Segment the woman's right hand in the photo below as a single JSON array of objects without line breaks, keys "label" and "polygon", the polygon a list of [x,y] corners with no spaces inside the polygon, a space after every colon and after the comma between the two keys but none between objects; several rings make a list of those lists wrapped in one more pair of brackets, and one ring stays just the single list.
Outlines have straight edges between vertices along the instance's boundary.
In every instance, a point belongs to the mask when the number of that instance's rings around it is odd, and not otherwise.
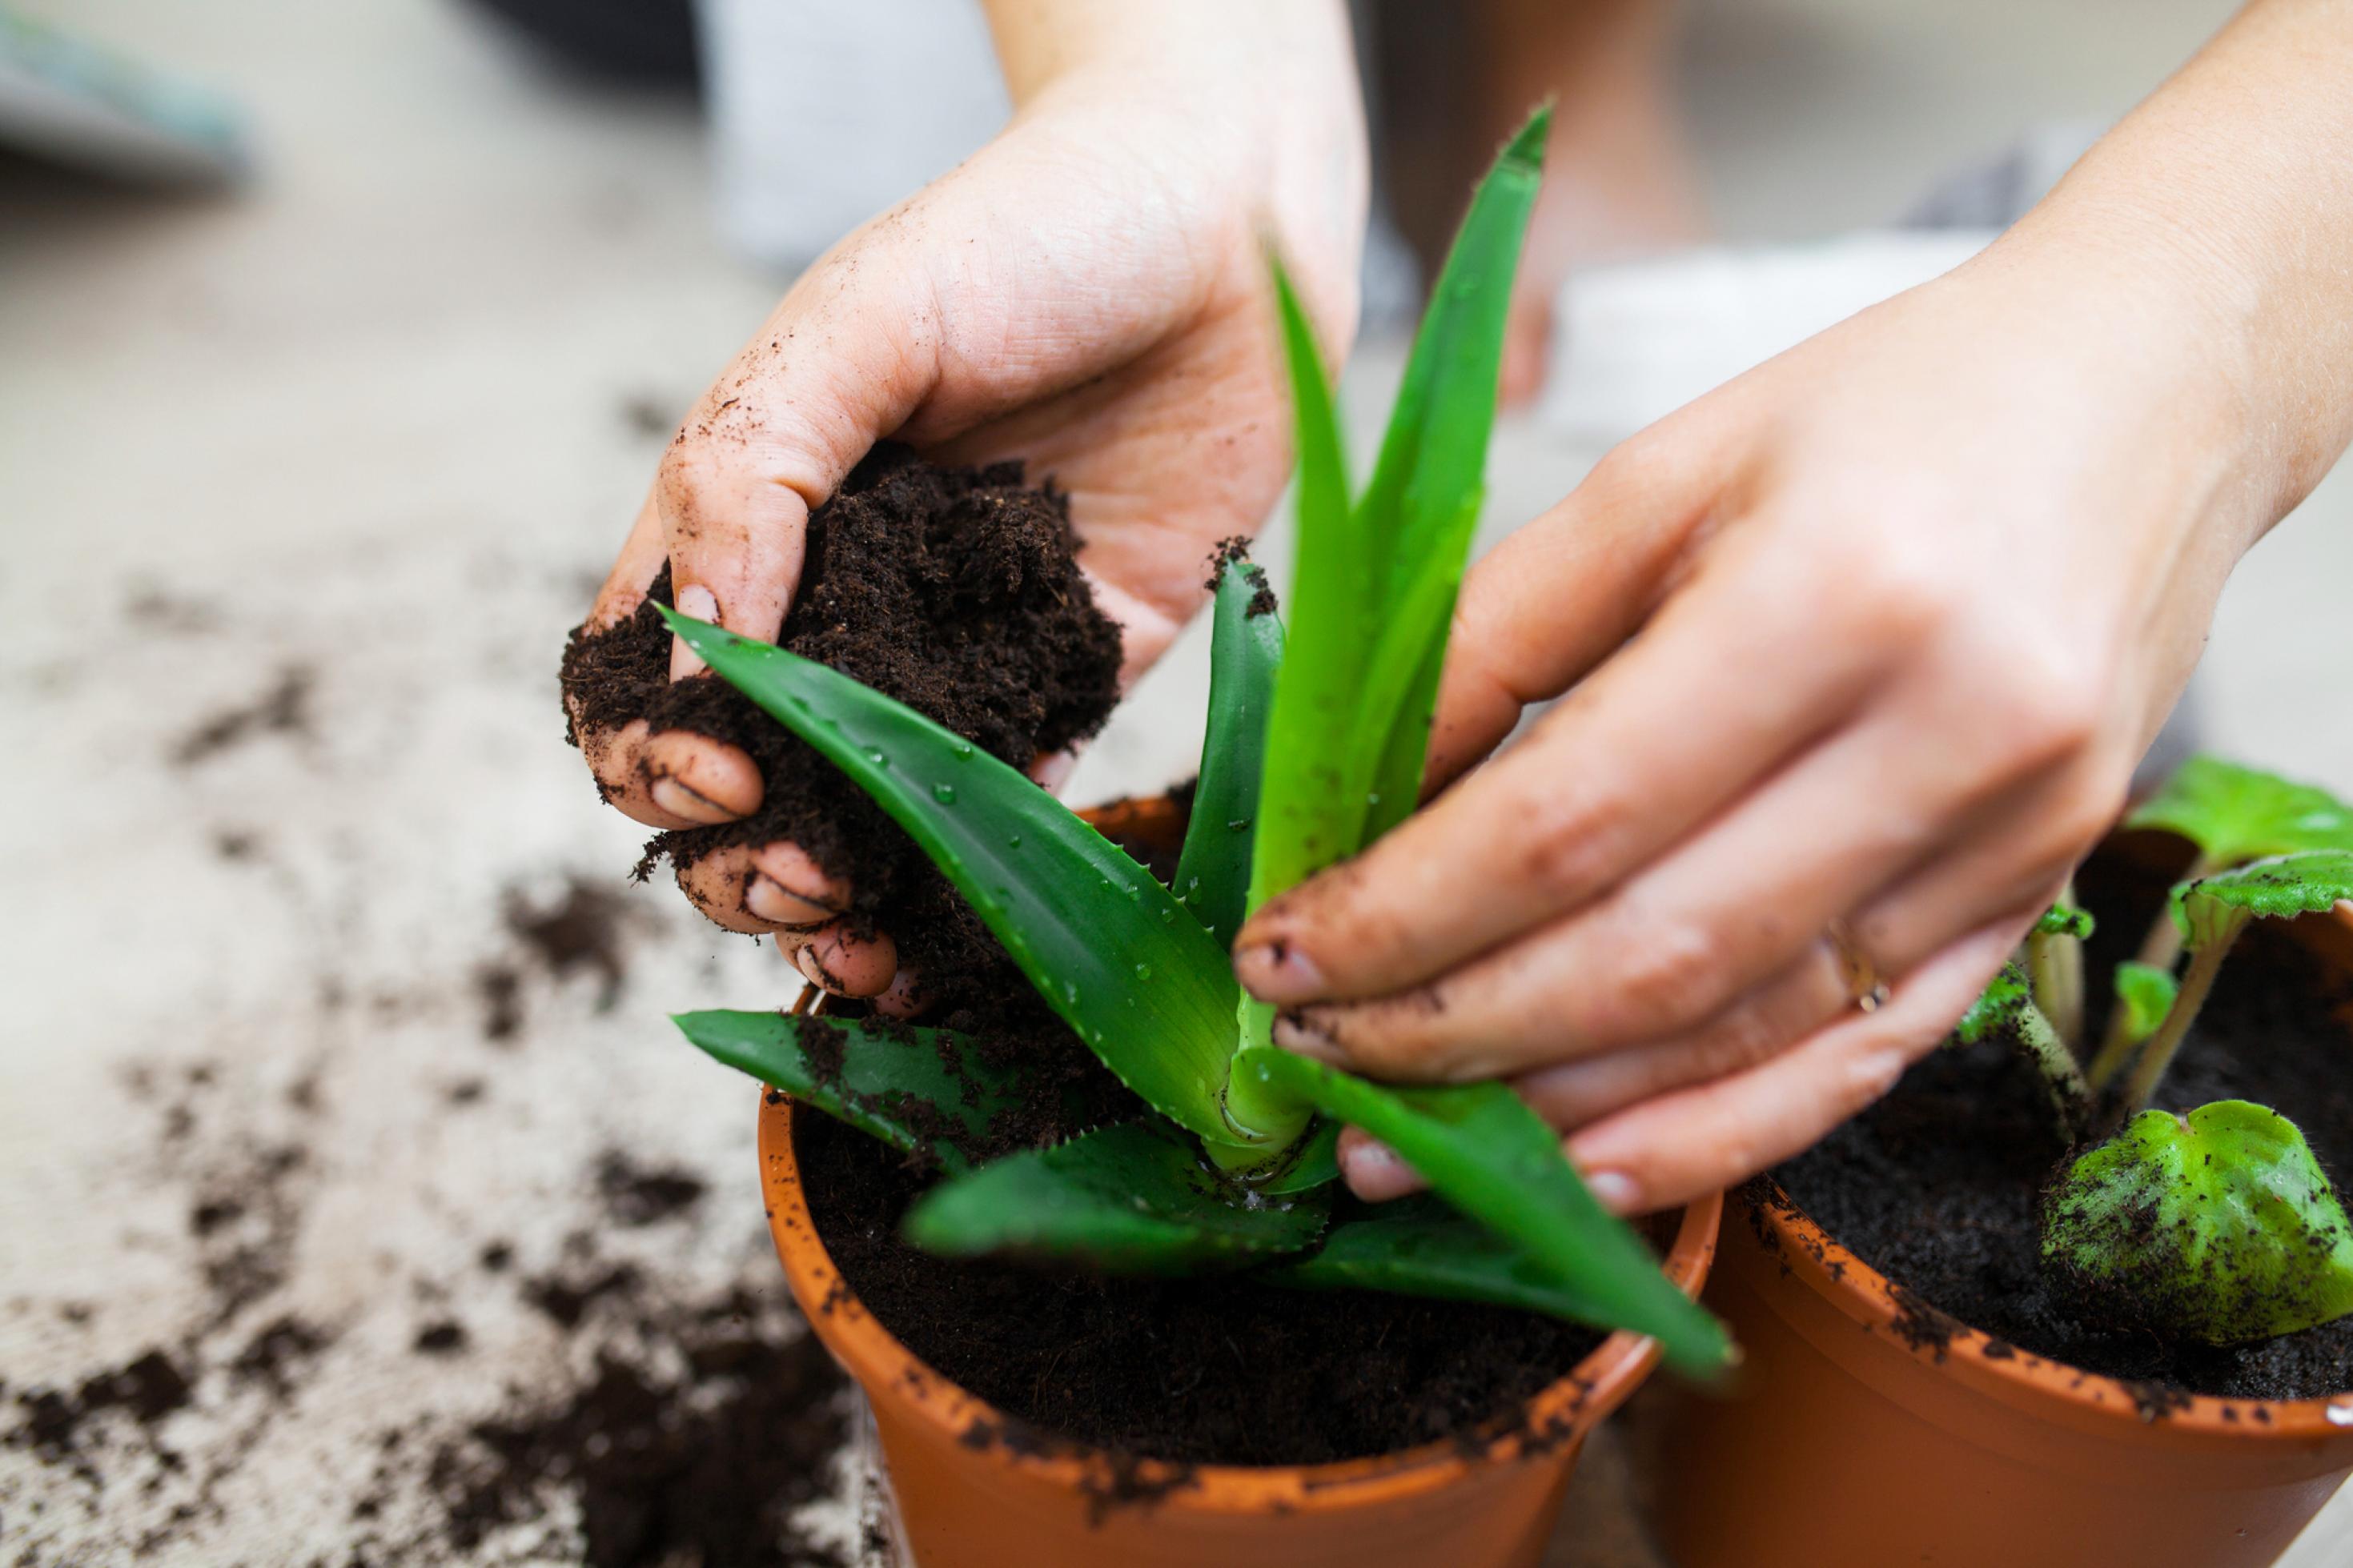
[{"label": "woman's right hand", "polygon": [[[1000,50],[1021,107],[1005,131],[973,159],[846,237],[809,269],[681,423],[588,620],[596,628],[628,617],[667,561],[679,609],[766,641],[777,637],[798,580],[806,521],[876,440],[893,435],[936,458],[966,463],[1016,456],[1069,493],[1082,570],[1124,636],[1124,683],[1159,656],[1202,600],[1205,563],[1219,539],[1254,532],[1285,483],[1291,460],[1288,403],[1272,321],[1264,246],[1279,246],[1335,358],[1352,336],[1366,195],[1363,134],[1345,16],[1336,5],[1260,8],[1219,4],[998,23]],[[792,843],[717,849],[680,868],[681,888],[709,918],[735,931],[773,933],[807,977],[834,992],[912,1005],[887,933],[861,940],[835,921],[850,890]],[[582,748],[607,800],[636,820],[664,830],[725,823],[760,809],[763,776],[742,751],[682,730],[653,733],[640,721],[581,733]],[[672,679],[694,676],[701,665],[681,644],[672,652]]]}]

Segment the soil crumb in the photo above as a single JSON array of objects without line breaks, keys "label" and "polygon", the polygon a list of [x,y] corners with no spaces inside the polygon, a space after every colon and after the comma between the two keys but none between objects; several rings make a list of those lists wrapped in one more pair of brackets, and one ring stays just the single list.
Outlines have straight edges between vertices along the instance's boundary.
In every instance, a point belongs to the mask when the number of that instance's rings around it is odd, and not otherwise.
[{"label": "soil crumb", "polygon": [[483,1038],[493,1044],[506,1044],[519,1037],[526,1018],[526,979],[535,973],[558,984],[580,973],[593,976],[596,985],[594,1005],[597,1012],[610,1011],[624,991],[628,976],[627,938],[638,915],[618,889],[570,872],[552,898],[537,900],[522,888],[507,888],[501,898],[501,921],[514,950],[513,956],[486,962],[476,969],[473,979]]},{"label": "soil crumb", "polygon": [[611,1218],[623,1226],[644,1226],[679,1216],[700,1202],[706,1190],[703,1180],[678,1167],[649,1168],[637,1164],[621,1150],[608,1150],[598,1159],[596,1183]]},{"label": "soil crumb", "polygon": [[259,737],[274,734],[302,738],[312,732],[311,700],[316,674],[305,666],[290,666],[282,670],[272,686],[250,703],[224,710],[201,721],[176,742],[171,753],[173,761],[181,767],[194,766]]}]

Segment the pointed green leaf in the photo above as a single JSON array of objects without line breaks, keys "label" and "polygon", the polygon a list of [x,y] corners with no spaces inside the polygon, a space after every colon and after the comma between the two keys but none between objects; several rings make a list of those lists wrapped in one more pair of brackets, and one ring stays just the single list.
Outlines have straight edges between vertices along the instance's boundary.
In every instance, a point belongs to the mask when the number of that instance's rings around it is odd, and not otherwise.
[{"label": "pointed green leaf", "polygon": [[711,668],[847,773],[912,837],[968,901],[1047,1002],[1120,1079],[1155,1108],[1208,1141],[1234,1141],[1219,1108],[1239,994],[1226,954],[1148,871],[1020,773],[907,707],[821,664],[665,609],[668,623]]},{"label": "pointed green leaf", "polygon": [[1397,612],[1384,636],[1402,645],[1404,674],[1398,684],[1369,689],[1366,713],[1380,737],[1366,843],[1409,816],[1418,797],[1453,604],[1483,498],[1485,459],[1495,410],[1504,337],[1516,266],[1537,194],[1552,111],[1540,109],[1502,153],[1478,188],[1441,271],[1417,337],[1373,477],[1358,509],[1370,531],[1394,532],[1388,603]]},{"label": "pointed green leaf", "polygon": [[1378,629],[1380,562],[1351,531],[1337,421],[1316,341],[1288,277],[1277,258],[1271,262],[1293,401],[1295,441],[1299,450],[1297,554],[1288,607],[1291,629],[1273,698],[1270,745],[1263,773],[1249,903],[1251,908],[1354,850],[1362,812],[1361,796],[1344,789],[1339,773],[1356,717],[1360,665]]},{"label": "pointed green leaf", "polygon": [[2118,963],[2114,975],[2115,1006],[2120,1010],[2123,1021],[2121,1032],[2127,1045],[2137,1045],[2154,1035],[2175,1003],[2179,984],[2170,971],[2129,961]]},{"label": "pointed green leaf", "polygon": [[2188,760],[2151,798],[2126,817],[2126,827],[2165,830],[2192,841],[2208,865],[2228,868],[2253,859],[2312,849],[2353,850],[2353,808],[2317,786],[2299,784],[2202,753]]},{"label": "pointed green leaf", "polygon": [[1244,915],[1270,714],[1283,647],[1283,631],[1264,572],[1237,551],[1220,567],[1214,605],[1208,715],[1192,809],[1174,884],[1175,891],[1221,949],[1229,948]]},{"label": "pointed green leaf", "polygon": [[1129,1122],[1091,1131],[1057,1147],[1011,1156],[931,1189],[907,1212],[902,1231],[912,1246],[949,1258],[1004,1253],[1078,1261],[1112,1273],[1172,1275],[1237,1267],[1310,1246],[1324,1228],[1329,1209],[1329,1191],[1271,1198],[1238,1184],[1211,1168],[1193,1143],[1166,1123]]},{"label": "pointed green leaf", "polygon": [[1385,1205],[1373,1215],[1335,1225],[1314,1253],[1269,1266],[1256,1277],[1282,1287],[1314,1289],[1347,1289],[1498,1305],[1606,1328],[1614,1327],[1606,1302],[1565,1282],[1525,1250],[1452,1209],[1442,1201],[1423,1194]]},{"label": "pointed green leaf", "polygon": [[923,1155],[952,1174],[972,1169],[994,1116],[1022,1105],[1025,1092],[1017,1076],[981,1059],[964,1037],[946,1031],[885,1023],[796,1016],[776,1012],[710,1010],[672,1016],[687,1039],[713,1058],[904,1152]]},{"label": "pointed green leaf", "polygon": [[1281,1086],[1339,1121],[1361,1127],[1396,1151],[1451,1205],[1525,1249],[1535,1262],[1594,1305],[1596,1321],[1654,1336],[1670,1363],[1688,1373],[1706,1375],[1728,1365],[1732,1352],[1723,1327],[1665,1279],[1650,1250],[1632,1229],[1600,1207],[1562,1153],[1559,1137],[1501,1083],[1430,1087],[1379,1086],[1281,1049],[1254,1048],[1237,1055],[1234,1074]]},{"label": "pointed green leaf", "polygon": [[2105,1314],[2124,1325],[2216,1344],[2238,1343],[2314,1327],[2353,1312],[2353,1228],[2299,1129],[2267,1107],[2226,1100],[2188,1112],[2144,1111],[2119,1134],[2078,1157],[2047,1196],[2042,1253]]},{"label": "pointed green leaf", "polygon": [[1274,732],[1251,884],[1252,907],[1356,851],[1411,811],[1416,802],[1451,613],[1482,498],[1511,283],[1538,183],[1548,114],[1540,112],[1502,153],[1476,191],[1419,331],[1367,493],[1351,512],[1341,495],[1328,391],[1303,315],[1278,268],[1277,278],[1303,459],[1298,563],[1291,601],[1292,645],[1275,698]]},{"label": "pointed green leaf", "polygon": [[2353,849],[2316,849],[2268,858],[2190,882],[2174,889],[2174,919],[2193,951],[2232,937],[2253,918],[2287,918],[2325,911],[2353,896]]}]

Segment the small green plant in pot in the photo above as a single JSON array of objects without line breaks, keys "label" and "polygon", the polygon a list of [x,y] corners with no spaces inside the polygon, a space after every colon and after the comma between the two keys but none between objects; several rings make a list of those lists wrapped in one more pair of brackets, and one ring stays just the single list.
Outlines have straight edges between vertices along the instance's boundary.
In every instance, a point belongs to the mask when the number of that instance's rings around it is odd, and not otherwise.
[{"label": "small green plant in pot", "polygon": [[[2126,826],[2166,829],[2196,844],[2198,856],[2135,959],[2117,965],[2106,1041],[2085,1071],[2077,1066],[2083,942],[2090,917],[2063,904],[2042,918],[2019,958],[1999,973],[1955,1032],[1964,1045],[2002,1031],[2033,1061],[2070,1156],[2044,1195],[2042,1257],[2099,1316],[2119,1326],[2220,1346],[2312,1329],[2353,1311],[2353,1226],[2299,1128],[2274,1110],[2242,1100],[2218,1100],[2180,1113],[2147,1108],[2208,998],[2232,947],[2253,921],[2321,912],[2353,896],[2353,813],[2322,791],[2203,755],[2189,762]],[[2082,1141],[2121,1120],[2125,1125],[2085,1147]]]},{"label": "small green plant in pot", "polygon": [[[1306,317],[1278,264],[1274,279],[1299,445],[1299,562],[1287,636],[1261,572],[1232,549],[1217,567],[1209,720],[1191,818],[1171,887],[1020,773],[919,714],[821,665],[675,614],[670,626],[712,668],[862,787],[939,866],[1052,1010],[1136,1096],[1135,1115],[1060,1143],[978,1163],[979,1135],[1018,1085],[951,1033],[851,1020],[808,1020],[769,1012],[690,1012],[676,1021],[710,1055],[937,1167],[944,1175],[905,1215],[904,1239],[935,1255],[1016,1255],[1127,1275],[1241,1270],[1285,1289],[1365,1289],[1500,1304],[1654,1337],[1669,1364],[1702,1376],[1725,1366],[1732,1349],[1720,1326],[1665,1279],[1645,1244],[1589,1195],[1548,1127],[1502,1084],[1408,1089],[1374,1083],[1273,1047],[1268,1010],[1238,989],[1226,946],[1251,908],[1374,840],[1413,808],[1454,600],[1479,509],[1511,277],[1539,180],[1544,115],[1511,142],[1476,193],[1417,339],[1376,467],[1362,496],[1350,500],[1330,391]],[[1334,1226],[1335,1138],[1341,1123],[1367,1128],[1426,1176],[1435,1196]]]}]

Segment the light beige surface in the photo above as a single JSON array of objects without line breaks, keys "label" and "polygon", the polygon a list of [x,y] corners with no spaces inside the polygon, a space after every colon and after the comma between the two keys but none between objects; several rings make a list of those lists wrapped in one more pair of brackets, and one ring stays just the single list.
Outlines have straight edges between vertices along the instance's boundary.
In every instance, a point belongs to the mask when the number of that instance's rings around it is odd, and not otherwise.
[{"label": "light beige surface", "polygon": [[[16,828],[0,878],[0,931],[12,1005],[0,1026],[0,1372],[10,1390],[74,1380],[162,1341],[201,1373],[194,1405],[163,1428],[193,1471],[136,1470],[105,1495],[0,1449],[0,1551],[40,1562],[116,1563],[206,1481],[217,1508],[146,1561],[295,1563],[347,1549],[387,1424],[450,1424],[580,1373],[588,1352],[470,1266],[484,1241],[512,1240],[521,1274],[556,1267],[565,1233],[600,1224],[591,1174],[608,1146],[702,1173],[711,1192],[684,1219],[596,1237],[600,1257],[633,1261],[691,1299],[773,1279],[752,1184],[746,1096],[666,1037],[666,1008],[775,1002],[791,988],[773,952],[719,936],[653,892],[635,895],[629,976],[609,1012],[590,980],[525,971],[523,1029],[504,1049],[482,1039],[478,971],[518,956],[501,916],[509,891],[543,902],[570,873],[610,884],[634,856],[637,833],[597,807],[554,721],[553,657],[623,530],[660,443],[628,410],[677,411],[775,294],[713,242],[697,127],[681,110],[555,83],[427,1],[51,0],[31,6],[230,86],[256,110],[266,169],[255,189],[230,203],[160,203],[0,165],[0,716],[12,741],[0,808]],[[1720,207],[1739,232],[1783,236],[1883,216],[1942,162],[1997,146],[2021,119],[2120,110],[2219,9],[2209,4],[1712,4],[1694,44],[1694,99]],[[2353,574],[2353,501],[2342,479],[2254,556],[2232,589],[2209,666],[2217,742],[2353,789],[2341,601]],[[1091,793],[1164,783],[1197,744],[1198,665],[1181,658],[1151,681],[1085,766]],[[311,730],[271,731],[185,766],[172,752],[206,717],[253,700],[295,665],[316,670]],[[239,1349],[289,1310],[332,1330],[296,1402],[270,1410],[228,1370]],[[1520,425],[1501,437],[1491,530],[1554,500],[1592,458]],[[306,1150],[301,1199],[192,1237],[189,1207],[284,1145]],[[1602,1464],[1586,1472],[1558,1563],[1645,1561]],[[283,1243],[286,1276],[216,1322],[203,1272],[253,1239]],[[468,1353],[429,1367],[404,1352],[419,1321],[446,1313],[466,1322]],[[562,1518],[492,1539],[481,1561],[560,1562]],[[1397,357],[1375,348],[1351,379],[1354,405],[1371,409]],[[2335,1545],[2308,1540],[2296,1568],[2344,1561],[2353,1514],[2340,1499]],[[396,1542],[413,1497],[401,1492],[370,1531]],[[161,1143],[177,1109],[195,1125]]]}]

